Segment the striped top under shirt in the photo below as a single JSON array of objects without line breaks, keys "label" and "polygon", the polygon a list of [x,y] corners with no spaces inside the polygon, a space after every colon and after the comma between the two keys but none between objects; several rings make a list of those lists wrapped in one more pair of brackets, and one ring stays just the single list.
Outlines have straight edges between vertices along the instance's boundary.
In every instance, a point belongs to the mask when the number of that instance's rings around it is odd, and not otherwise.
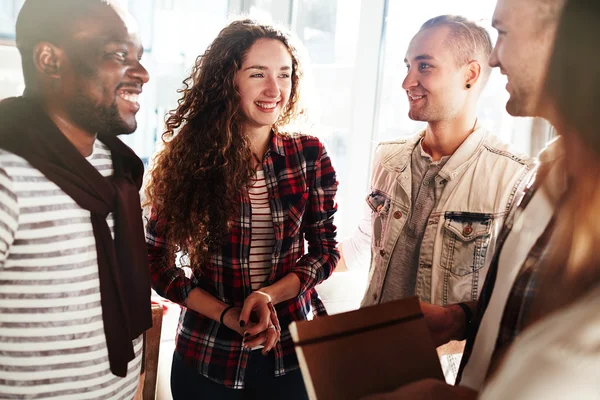
[{"label": "striped top under shirt", "polygon": [[267,279],[271,271],[272,265],[271,260],[273,247],[275,238],[271,212],[267,187],[263,169],[256,170],[256,176],[248,190],[250,200],[252,209],[251,232],[251,244],[249,265],[252,289],[256,290],[261,288]]},{"label": "striped top under shirt", "polygon": [[[127,378],[115,377],[110,370],[101,308],[97,255],[90,212],[83,209],[69,196],[24,159],[4,150],[0,150],[0,399],[57,399],[66,400],[109,399],[113,400],[132,399],[136,391],[140,372],[142,347],[141,337],[133,341],[136,358],[128,364]],[[97,140],[92,155],[86,159],[106,178],[114,173],[110,150]],[[112,213],[106,218],[114,238],[114,222]]]}]

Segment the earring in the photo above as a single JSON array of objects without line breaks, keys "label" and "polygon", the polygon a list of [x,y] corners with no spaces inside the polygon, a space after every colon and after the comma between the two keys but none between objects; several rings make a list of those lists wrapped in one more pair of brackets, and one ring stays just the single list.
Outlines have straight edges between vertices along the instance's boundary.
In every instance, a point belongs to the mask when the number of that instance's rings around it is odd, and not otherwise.
[{"label": "earring", "polygon": [[471,84],[469,83],[467,83],[466,86],[467,89],[470,89],[471,88]]}]

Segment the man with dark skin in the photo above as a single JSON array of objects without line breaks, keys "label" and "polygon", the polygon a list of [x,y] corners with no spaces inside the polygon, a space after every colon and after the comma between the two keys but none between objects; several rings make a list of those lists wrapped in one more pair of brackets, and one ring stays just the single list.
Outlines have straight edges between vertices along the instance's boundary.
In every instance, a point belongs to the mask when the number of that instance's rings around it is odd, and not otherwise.
[{"label": "man with dark skin", "polygon": [[[32,54],[24,55],[24,62],[30,62],[24,68],[26,83],[26,95],[40,99],[48,115],[70,142],[85,156],[90,155],[98,132],[117,134],[131,134],[137,127],[135,116],[140,107],[137,100],[143,85],[149,81],[148,71],[140,64],[143,50],[136,24],[132,17],[116,7],[104,5],[98,0],[88,5],[89,15],[80,17],[78,21],[72,21],[71,35],[56,43],[38,41],[32,50]],[[22,43],[23,48],[27,48],[31,43]],[[30,39],[25,35],[23,42]]]},{"label": "man with dark skin", "polygon": [[81,399],[88,398],[132,399],[136,392],[142,364],[142,334],[151,324],[149,279],[139,195],[143,172],[141,161],[116,135],[133,133],[137,127],[138,98],[150,76],[140,62],[144,50],[136,26],[130,15],[106,0],[27,0],[17,18],[16,41],[21,55],[26,88],[23,97],[7,99],[0,103],[0,289],[0,370],[4,371],[0,383],[0,398],[45,397]]}]

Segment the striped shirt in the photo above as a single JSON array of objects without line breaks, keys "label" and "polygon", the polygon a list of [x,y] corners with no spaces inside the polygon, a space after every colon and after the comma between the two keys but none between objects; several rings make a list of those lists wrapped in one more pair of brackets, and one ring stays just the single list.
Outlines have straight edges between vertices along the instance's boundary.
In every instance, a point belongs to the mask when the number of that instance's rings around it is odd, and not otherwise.
[{"label": "striped shirt", "polygon": [[[137,388],[141,365],[142,337],[134,341],[135,359],[130,362],[126,378],[115,377],[110,370],[102,314],[96,248],[90,212],[83,209],[60,188],[22,158],[0,149],[0,399],[30,398],[35,399],[132,399]],[[97,140],[92,155],[86,159],[106,178],[114,173],[110,150]],[[106,218],[114,238],[114,223],[112,214]]]},{"label": "striped shirt", "polygon": [[249,262],[251,285],[253,290],[257,290],[261,288],[270,274],[271,270],[271,259],[273,251],[273,246],[275,241],[274,230],[267,187],[263,170],[259,169],[248,191],[252,211],[251,226],[251,241]]}]

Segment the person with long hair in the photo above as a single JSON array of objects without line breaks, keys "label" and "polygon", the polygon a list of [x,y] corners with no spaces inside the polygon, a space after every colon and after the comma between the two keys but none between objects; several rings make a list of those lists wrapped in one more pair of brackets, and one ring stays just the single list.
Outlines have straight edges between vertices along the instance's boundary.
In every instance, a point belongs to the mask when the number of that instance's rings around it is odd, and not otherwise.
[{"label": "person with long hair", "polygon": [[[204,398],[215,399],[266,398],[306,399],[307,395],[287,325],[292,321],[308,319],[326,312],[313,287],[331,275],[339,258],[333,219],[337,186],[336,174],[323,144],[313,136],[289,132],[289,127],[303,115],[300,97],[303,72],[298,50],[288,32],[250,20],[233,21],[222,30],[203,55],[198,57],[190,77],[186,79],[178,107],[170,113],[163,136],[164,146],[155,157],[146,191],[151,210],[147,226],[148,255],[154,289],[162,296],[182,306],[171,378],[174,399]],[[191,268],[193,274],[188,278],[175,260]]]},{"label": "person with long hair", "polygon": [[[556,36],[553,55],[549,64],[546,86],[553,112],[552,122],[560,133],[564,151],[564,167],[568,189],[562,197],[555,217],[556,225],[547,250],[542,257],[543,266],[538,274],[539,287],[527,329],[512,346],[482,395],[484,399],[568,399],[600,399],[600,387],[597,382],[597,372],[600,367],[600,317],[597,310],[600,305],[600,198],[600,135],[596,121],[600,108],[600,57],[598,53],[597,37],[600,33],[600,3],[596,0],[567,0]],[[585,63],[578,62],[583,56]]]}]

